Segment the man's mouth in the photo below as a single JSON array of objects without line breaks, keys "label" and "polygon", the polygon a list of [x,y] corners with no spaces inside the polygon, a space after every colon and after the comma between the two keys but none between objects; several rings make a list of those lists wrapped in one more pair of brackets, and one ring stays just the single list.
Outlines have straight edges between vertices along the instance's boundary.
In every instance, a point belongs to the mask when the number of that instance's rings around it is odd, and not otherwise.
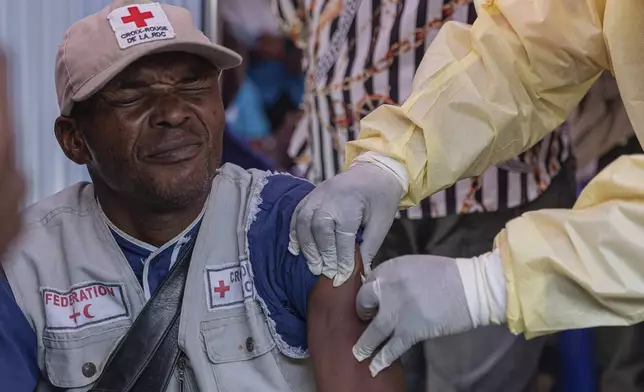
[{"label": "man's mouth", "polygon": [[200,141],[191,142],[181,141],[169,142],[156,147],[154,150],[144,155],[146,161],[158,164],[174,164],[193,159],[200,153],[203,145]]}]

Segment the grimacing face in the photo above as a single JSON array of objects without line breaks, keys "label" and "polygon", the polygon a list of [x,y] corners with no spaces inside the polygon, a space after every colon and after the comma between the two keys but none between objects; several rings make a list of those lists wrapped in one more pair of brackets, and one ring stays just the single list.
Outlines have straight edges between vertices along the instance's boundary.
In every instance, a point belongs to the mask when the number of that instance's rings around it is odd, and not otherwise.
[{"label": "grimacing face", "polygon": [[94,182],[123,197],[160,209],[173,209],[182,208],[208,193],[220,162],[225,117],[218,81],[220,71],[203,58],[187,53],[172,52],[147,56],[129,66],[99,92],[86,101],[76,104],[71,117],[60,117],[56,123],[56,135],[66,155],[74,162],[86,165]]}]

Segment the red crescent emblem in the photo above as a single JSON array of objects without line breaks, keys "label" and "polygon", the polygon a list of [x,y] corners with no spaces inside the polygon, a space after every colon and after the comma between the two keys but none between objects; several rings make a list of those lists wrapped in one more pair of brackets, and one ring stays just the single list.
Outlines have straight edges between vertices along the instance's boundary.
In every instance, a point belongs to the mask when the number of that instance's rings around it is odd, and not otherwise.
[{"label": "red crescent emblem", "polygon": [[89,307],[93,304],[88,304],[84,306],[83,310],[83,314],[85,318],[90,319],[94,318],[96,316],[91,315],[89,312]]}]

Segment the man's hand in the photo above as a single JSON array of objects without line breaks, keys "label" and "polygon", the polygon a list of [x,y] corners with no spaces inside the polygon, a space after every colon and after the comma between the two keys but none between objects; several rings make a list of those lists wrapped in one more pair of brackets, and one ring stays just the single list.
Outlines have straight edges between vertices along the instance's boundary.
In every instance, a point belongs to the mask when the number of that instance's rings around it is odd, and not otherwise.
[{"label": "man's hand", "polygon": [[0,258],[4,254],[9,244],[14,238],[19,231],[20,225],[20,214],[19,216],[20,203],[23,196],[25,187],[23,178],[16,168],[15,162],[13,129],[10,114],[10,110],[8,102],[8,90],[7,85],[8,75],[6,58],[0,50],[0,223]]},{"label": "man's hand", "polygon": [[347,281],[355,267],[354,250],[356,235],[360,227],[364,226],[363,241],[360,246],[365,272],[369,273],[371,262],[382,243],[392,223],[404,192],[399,180],[393,174],[377,165],[365,162],[353,163],[350,169],[320,184],[299,204],[292,218],[289,249],[293,254],[304,253],[311,271],[315,275],[322,274],[332,280],[336,287]]},{"label": "man's hand", "polygon": [[364,320],[373,319],[352,350],[357,361],[368,359],[385,340],[389,339],[372,361],[370,367],[371,373],[375,376],[417,343],[431,338],[463,332],[479,326],[505,322],[506,297],[504,275],[497,253],[489,253],[472,259],[456,259],[425,255],[404,256],[385,262],[372,272],[358,293],[356,306],[359,317]]}]

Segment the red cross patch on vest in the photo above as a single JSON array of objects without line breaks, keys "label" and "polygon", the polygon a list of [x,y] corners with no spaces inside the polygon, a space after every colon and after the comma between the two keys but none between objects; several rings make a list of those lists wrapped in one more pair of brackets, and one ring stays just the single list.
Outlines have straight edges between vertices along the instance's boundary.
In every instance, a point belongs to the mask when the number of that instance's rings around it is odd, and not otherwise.
[{"label": "red cross patch on vest", "polygon": [[207,307],[209,311],[213,311],[224,308],[230,308],[239,306],[243,306],[245,299],[253,297],[253,287],[254,287],[247,263],[230,265],[206,267],[205,274],[205,283]]}]

